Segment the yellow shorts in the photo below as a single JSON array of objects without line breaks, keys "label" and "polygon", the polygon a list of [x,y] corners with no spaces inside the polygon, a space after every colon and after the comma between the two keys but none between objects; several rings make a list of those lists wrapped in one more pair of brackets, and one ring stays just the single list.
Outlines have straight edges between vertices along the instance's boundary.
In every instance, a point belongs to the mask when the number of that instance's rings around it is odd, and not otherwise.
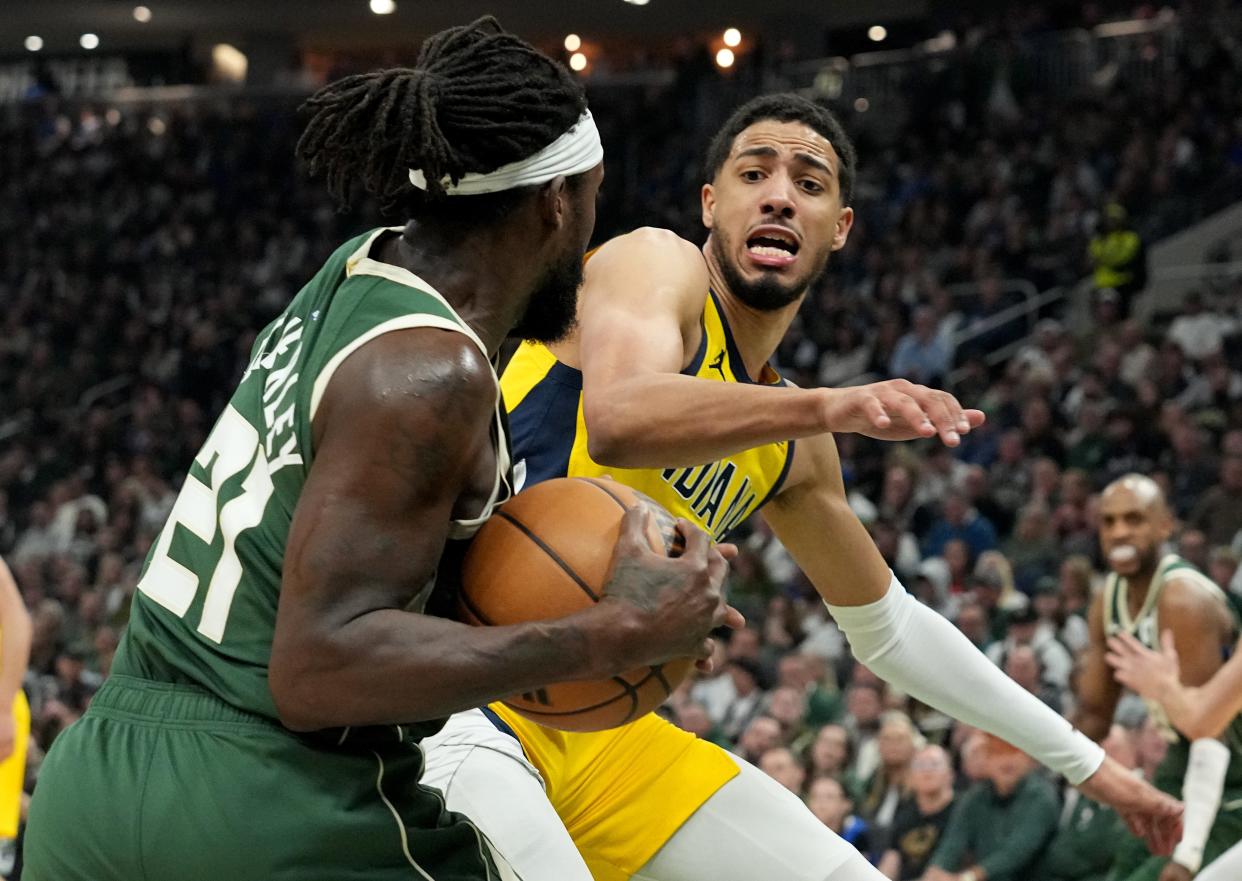
[{"label": "yellow shorts", "polygon": [[16,694],[12,706],[15,722],[15,738],[13,752],[0,763],[0,840],[17,838],[25,778],[26,756],[30,732],[30,709],[24,692],[19,689]]},{"label": "yellow shorts", "polygon": [[546,728],[521,716],[497,702],[489,707],[515,731],[527,756],[543,776],[549,798],[597,881],[625,881],[647,863],[704,802],[739,772],[737,764],[723,749],[701,740],[653,714],[616,729],[590,733],[567,732]]}]

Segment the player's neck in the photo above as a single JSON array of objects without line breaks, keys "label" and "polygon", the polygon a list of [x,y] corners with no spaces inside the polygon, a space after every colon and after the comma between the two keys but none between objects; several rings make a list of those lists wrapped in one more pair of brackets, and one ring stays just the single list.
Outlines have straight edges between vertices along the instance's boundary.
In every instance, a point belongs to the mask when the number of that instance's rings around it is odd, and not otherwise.
[{"label": "player's neck", "polygon": [[453,309],[478,335],[490,354],[494,355],[525,312],[528,300],[514,296],[514,291],[533,290],[537,282],[532,259],[522,257],[522,248],[513,248],[511,231],[506,227],[473,231],[467,236],[444,234],[438,230],[409,221],[400,236],[391,239],[378,258],[404,267],[430,284],[441,294]]},{"label": "player's neck", "polygon": [[765,366],[771,359],[797,313],[805,294],[779,310],[758,310],[744,303],[732,292],[710,252],[710,248],[705,248],[705,254],[711,288],[716,293],[735,343],[742,357],[747,374],[757,380]]}]

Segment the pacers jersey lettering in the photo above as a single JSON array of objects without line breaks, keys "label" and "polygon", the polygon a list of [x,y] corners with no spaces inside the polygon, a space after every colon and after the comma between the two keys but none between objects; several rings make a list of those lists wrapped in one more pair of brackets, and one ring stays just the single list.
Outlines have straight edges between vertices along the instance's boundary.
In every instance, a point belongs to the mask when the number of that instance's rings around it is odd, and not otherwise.
[{"label": "pacers jersey lettering", "polygon": [[[691,520],[719,541],[779,492],[793,458],[793,441],[764,445],[698,466],[662,469],[632,469],[602,466],[590,458],[582,402],[582,372],[563,364],[543,345],[527,342],[520,346],[502,376],[501,389],[510,418],[514,458],[527,485],[562,476],[611,477],[653,498],[676,516]],[[711,381],[751,383],[715,293],[709,293],[702,317],[702,336],[699,350],[683,374]],[[767,384],[784,383],[769,366],[759,380]]]}]

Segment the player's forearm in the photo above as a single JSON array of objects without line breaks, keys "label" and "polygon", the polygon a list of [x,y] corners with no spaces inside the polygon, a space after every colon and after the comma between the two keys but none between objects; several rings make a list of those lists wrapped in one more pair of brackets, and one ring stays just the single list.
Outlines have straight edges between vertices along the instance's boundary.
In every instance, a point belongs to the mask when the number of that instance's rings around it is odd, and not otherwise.
[{"label": "player's forearm", "polygon": [[32,636],[32,623],[17,586],[4,562],[0,559],[0,713],[8,710],[28,668]]},{"label": "player's forearm", "polygon": [[397,724],[437,718],[561,681],[592,678],[617,672],[611,658],[620,637],[597,625],[599,617],[584,612],[546,622],[494,627],[472,627],[444,619],[387,608],[363,614],[331,633],[315,638],[292,635],[278,627],[269,674],[273,696],[284,723],[293,730],[307,731],[349,725]]},{"label": "player's forearm", "polygon": [[1204,738],[1219,737],[1234,717],[1242,712],[1242,654],[1235,650],[1234,654],[1207,683],[1199,687],[1176,685],[1156,698],[1166,710],[1172,724],[1192,741]]},{"label": "player's forearm", "polygon": [[1173,851],[1172,860],[1194,873],[1200,868],[1206,844],[1222,798],[1225,778],[1231,759],[1230,750],[1220,741],[1210,738],[1204,738],[1191,743],[1189,760],[1183,784],[1183,797],[1185,804],[1182,839]]},{"label": "player's forearm", "polygon": [[713,381],[675,374],[646,374],[601,388],[584,390],[584,410],[591,457],[601,465],[622,468],[663,468],[699,465],[765,444],[819,434],[826,430],[824,419],[826,390],[779,387]]}]

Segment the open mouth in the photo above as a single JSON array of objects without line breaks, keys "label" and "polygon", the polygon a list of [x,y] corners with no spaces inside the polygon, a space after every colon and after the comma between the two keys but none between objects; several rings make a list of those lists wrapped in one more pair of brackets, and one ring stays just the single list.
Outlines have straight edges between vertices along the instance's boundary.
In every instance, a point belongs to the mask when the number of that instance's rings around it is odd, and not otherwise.
[{"label": "open mouth", "polygon": [[794,262],[800,246],[793,233],[773,227],[759,229],[746,240],[747,252],[754,261],[762,265],[773,266],[785,266]]}]

